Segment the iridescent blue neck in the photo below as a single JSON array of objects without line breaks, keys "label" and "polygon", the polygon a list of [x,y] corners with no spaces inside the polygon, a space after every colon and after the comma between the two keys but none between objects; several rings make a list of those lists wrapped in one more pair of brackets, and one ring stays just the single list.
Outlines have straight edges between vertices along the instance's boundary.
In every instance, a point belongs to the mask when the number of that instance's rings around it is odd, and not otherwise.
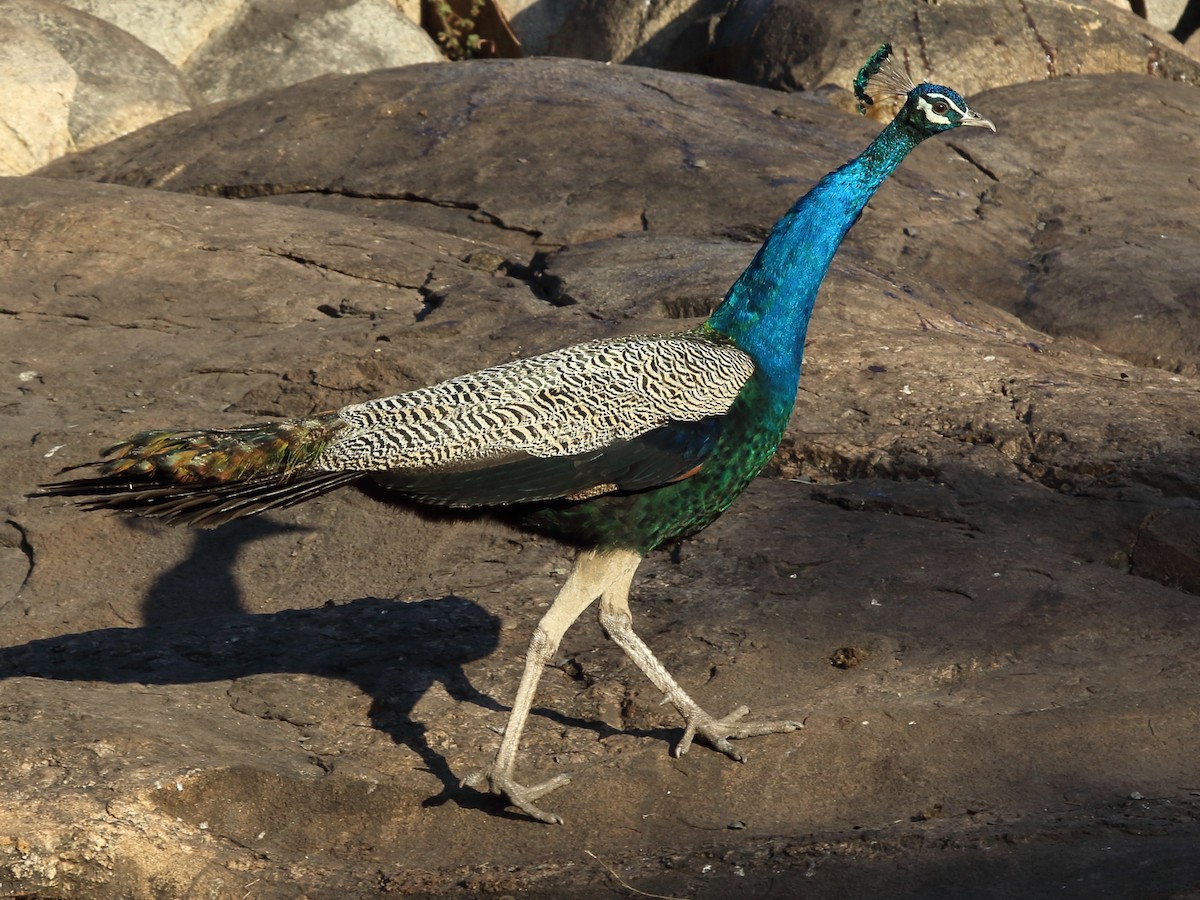
[{"label": "iridescent blue neck", "polygon": [[818,289],[842,240],[877,189],[923,137],[894,119],[857,158],[821,179],[776,225],[765,243],[706,323],[750,354],[769,383],[773,394],[790,409],[798,383],[807,328]]}]

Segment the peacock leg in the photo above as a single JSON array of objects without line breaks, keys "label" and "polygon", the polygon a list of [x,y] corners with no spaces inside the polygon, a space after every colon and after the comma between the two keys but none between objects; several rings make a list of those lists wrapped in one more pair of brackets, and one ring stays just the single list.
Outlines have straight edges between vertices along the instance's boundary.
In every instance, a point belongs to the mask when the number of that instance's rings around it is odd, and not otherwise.
[{"label": "peacock leg", "polygon": [[743,761],[743,756],[728,741],[765,734],[789,732],[801,727],[801,723],[789,720],[742,721],[750,709],[742,705],[723,718],[715,718],[702,709],[678,684],[649,648],[634,631],[628,600],[630,578],[619,584],[614,582],[612,589],[602,594],[599,612],[600,623],[605,630],[684,718],[686,726],[683,737],[672,751],[675,756],[681,756],[689,750],[694,738],[698,734],[705,738],[713,747],[736,761]]},{"label": "peacock leg", "polygon": [[593,601],[618,586],[621,593],[625,595],[642,556],[631,551],[608,552],[581,551],[556,599],[536,627],[527,652],[525,667],[498,752],[489,765],[467,776],[461,784],[474,787],[485,783],[491,792],[502,796],[534,819],[549,823],[562,823],[561,817],[538,808],[534,801],[569,782],[570,776],[561,774],[533,786],[520,785],[513,776],[521,737],[543,669],[555,654],[564,633]]}]

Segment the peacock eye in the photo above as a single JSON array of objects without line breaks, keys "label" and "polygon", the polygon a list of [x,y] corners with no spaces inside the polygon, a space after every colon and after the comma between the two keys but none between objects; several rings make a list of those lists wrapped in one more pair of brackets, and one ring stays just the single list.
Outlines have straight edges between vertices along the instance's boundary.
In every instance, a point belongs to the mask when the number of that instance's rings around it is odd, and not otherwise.
[{"label": "peacock eye", "polygon": [[939,115],[943,115],[947,113],[949,109],[949,104],[943,100],[937,100],[931,106],[933,112]]}]

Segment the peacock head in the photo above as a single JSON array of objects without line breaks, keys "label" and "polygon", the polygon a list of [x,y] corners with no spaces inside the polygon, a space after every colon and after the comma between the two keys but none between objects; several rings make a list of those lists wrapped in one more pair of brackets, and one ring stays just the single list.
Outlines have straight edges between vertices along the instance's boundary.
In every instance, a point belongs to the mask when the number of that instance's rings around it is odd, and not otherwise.
[{"label": "peacock head", "polygon": [[994,124],[969,108],[964,99],[952,89],[931,83],[923,83],[913,87],[908,93],[904,106],[899,115],[903,117],[906,124],[926,137],[961,126],[985,127],[995,131]]},{"label": "peacock head", "polygon": [[906,73],[890,59],[891,49],[890,44],[883,44],[859,72],[853,84],[861,112],[874,103],[872,92],[886,93],[904,99],[904,104],[897,116],[901,123],[916,132],[923,138],[962,126],[985,127],[995,131],[995,125],[969,108],[962,96],[950,88],[930,83],[914,84]]}]

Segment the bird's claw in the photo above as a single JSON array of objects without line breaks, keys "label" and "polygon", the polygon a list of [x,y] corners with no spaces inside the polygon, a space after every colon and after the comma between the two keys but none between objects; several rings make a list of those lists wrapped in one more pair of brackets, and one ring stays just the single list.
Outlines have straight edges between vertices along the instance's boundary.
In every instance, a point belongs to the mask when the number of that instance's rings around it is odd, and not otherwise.
[{"label": "bird's claw", "polygon": [[569,783],[572,778],[566,774],[560,774],[536,785],[528,786],[518,784],[512,777],[511,772],[502,772],[489,765],[470,774],[461,780],[461,785],[482,790],[485,785],[487,791],[505,798],[511,804],[536,820],[550,824],[562,824],[563,820],[560,816],[546,811],[537,806],[533,801]]},{"label": "bird's claw", "polygon": [[769,720],[750,722],[741,721],[749,712],[749,707],[743,704],[721,719],[716,719],[702,710],[686,718],[686,728],[683,736],[672,752],[678,758],[688,752],[696,735],[700,735],[717,750],[738,762],[744,761],[744,756],[730,743],[730,739],[738,739],[767,734],[790,732],[802,727],[802,723],[789,720]]}]

